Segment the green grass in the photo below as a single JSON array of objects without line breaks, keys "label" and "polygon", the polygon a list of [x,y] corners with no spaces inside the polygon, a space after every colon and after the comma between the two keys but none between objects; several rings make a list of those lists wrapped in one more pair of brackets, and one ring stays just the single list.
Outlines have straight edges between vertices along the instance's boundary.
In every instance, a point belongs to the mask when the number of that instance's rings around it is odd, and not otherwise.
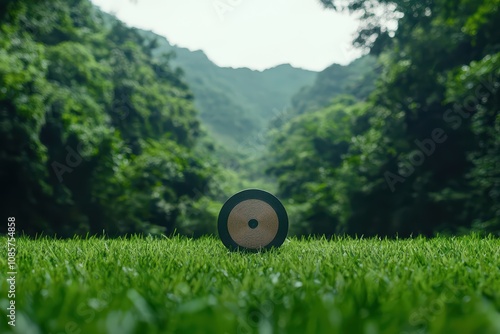
[{"label": "green grass", "polygon": [[[85,240],[17,239],[18,267],[16,299],[17,324],[13,332],[22,334],[51,333],[114,333],[118,334],[137,333],[380,333],[424,332],[437,333],[500,333],[500,239],[470,237],[397,240],[364,239],[310,240],[289,239],[280,249],[261,253],[229,253],[217,238],[195,240],[180,238],[165,239],[135,238],[128,240],[89,239]],[[12,332],[5,319],[7,303],[7,282],[2,278],[0,287],[0,303],[3,310],[0,333]],[[6,276],[7,257],[0,259],[2,277]],[[7,239],[0,238],[3,248]]]}]

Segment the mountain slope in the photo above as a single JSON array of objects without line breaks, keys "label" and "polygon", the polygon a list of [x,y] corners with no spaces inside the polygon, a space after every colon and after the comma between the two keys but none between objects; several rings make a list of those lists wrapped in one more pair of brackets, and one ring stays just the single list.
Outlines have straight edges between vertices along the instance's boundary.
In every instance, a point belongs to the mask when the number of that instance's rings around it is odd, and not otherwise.
[{"label": "mountain slope", "polygon": [[171,61],[172,65],[180,67],[185,72],[185,79],[195,96],[195,102],[200,112],[201,119],[208,129],[209,133],[227,148],[235,147],[263,129],[278,111],[290,103],[292,97],[301,87],[311,85],[316,77],[316,72],[295,68],[288,64],[282,65],[262,71],[251,70],[247,68],[222,68],[216,65],[201,51],[191,51],[187,49],[171,45],[166,38],[147,31],[140,32],[148,40],[157,40],[156,55],[174,52],[175,56]]},{"label": "mountain slope", "polygon": [[379,74],[379,70],[375,56],[364,56],[353,61],[347,65],[333,64],[317,74],[317,78],[312,86],[304,87],[292,98],[292,105],[299,115],[308,111],[318,110],[331,104],[332,99],[337,96],[345,94],[353,96],[360,100],[364,100],[375,88],[375,81]]}]

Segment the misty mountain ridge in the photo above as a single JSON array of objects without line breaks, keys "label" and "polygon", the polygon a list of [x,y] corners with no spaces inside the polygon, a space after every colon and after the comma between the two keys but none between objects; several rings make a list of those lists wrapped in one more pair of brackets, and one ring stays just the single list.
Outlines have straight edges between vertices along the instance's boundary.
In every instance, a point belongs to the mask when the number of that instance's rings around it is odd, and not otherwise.
[{"label": "misty mountain ridge", "polygon": [[[194,95],[195,104],[199,112],[200,120],[210,136],[221,146],[231,152],[245,155],[249,149],[250,143],[260,136],[269,128],[271,121],[292,109],[300,113],[311,107],[321,107],[338,94],[351,94],[362,99],[372,90],[374,61],[370,56],[361,57],[347,65],[333,64],[318,72],[295,67],[290,64],[280,64],[264,70],[259,70],[242,67],[221,67],[216,64],[201,50],[193,50],[170,43],[167,38],[151,31],[134,28],[145,41],[145,44],[152,43],[154,56],[170,55],[169,63],[172,67],[181,69],[185,81]],[[100,12],[109,26],[118,19],[112,15]],[[359,93],[360,85],[365,87]],[[289,116],[297,113],[292,111]]]},{"label": "misty mountain ridge", "polygon": [[282,110],[288,106],[293,95],[303,87],[312,84],[316,78],[317,72],[296,68],[289,64],[281,64],[263,71],[246,68],[221,67],[212,62],[204,52],[200,50],[192,51],[186,48],[173,45],[164,37],[149,31],[140,31],[141,35],[147,40],[157,39],[157,47],[154,54],[159,55],[167,53],[176,54],[171,60],[171,66],[182,68],[185,80],[194,94],[195,98],[195,103],[200,112],[200,118],[210,134],[223,145],[227,147],[235,147],[245,138],[250,137],[265,127],[276,114],[278,110]]}]

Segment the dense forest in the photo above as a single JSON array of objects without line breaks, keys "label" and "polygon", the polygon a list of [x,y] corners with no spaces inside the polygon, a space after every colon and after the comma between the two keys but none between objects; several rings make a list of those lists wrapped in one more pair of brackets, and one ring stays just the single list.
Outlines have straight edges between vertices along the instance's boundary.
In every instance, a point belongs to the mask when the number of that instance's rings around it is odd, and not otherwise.
[{"label": "dense forest", "polygon": [[[93,6],[89,0],[53,1],[3,1],[0,8],[0,178],[4,195],[0,210],[19,221],[25,233],[65,236],[93,234],[120,235],[135,233],[197,236],[215,232],[216,217],[224,199],[242,187],[258,185],[277,192],[289,212],[292,232],[297,235],[354,235],[407,236],[421,234],[481,232],[500,234],[500,0],[425,0],[352,0],[344,2],[321,0],[326,8],[359,14],[362,23],[354,44],[368,53],[346,66],[334,64],[317,74],[283,65],[263,72],[216,67],[202,53],[172,48],[164,38],[128,26]],[[260,143],[258,152],[240,152],[249,140]],[[286,103],[286,111],[276,115],[270,112]],[[397,29],[388,24],[388,20],[397,20]],[[232,155],[234,164],[225,163]]]},{"label": "dense forest", "polygon": [[[280,195],[297,207],[295,217],[297,233],[407,236],[421,234],[460,233],[472,230],[498,233],[500,229],[500,37],[500,0],[379,1],[355,0],[344,2],[323,0],[325,7],[360,14],[362,24],[354,45],[369,51],[378,61],[376,87],[365,101],[356,93],[337,98],[328,105],[321,104],[332,90],[322,90],[325,84],[318,81],[314,94],[317,108],[299,107],[298,111],[307,111],[279,129],[274,139],[269,172],[278,177]],[[397,29],[391,30],[387,23],[390,18],[397,20]],[[362,84],[359,91],[364,91],[368,85]]]},{"label": "dense forest", "polygon": [[181,234],[193,219],[210,221],[216,218],[216,211],[210,209],[210,199],[198,196],[199,191],[209,189],[209,176],[216,173],[214,163],[193,149],[202,134],[191,92],[180,76],[180,72],[171,68],[168,63],[168,56],[153,58],[154,43],[146,43],[139,33],[116,20],[110,25],[105,25],[101,15],[88,0],[69,1],[10,1],[1,11],[0,65],[1,169],[0,174],[2,187],[6,194],[1,204],[1,211],[18,219],[25,233],[66,236],[104,233],[111,236],[138,232],[171,234],[176,228]]}]

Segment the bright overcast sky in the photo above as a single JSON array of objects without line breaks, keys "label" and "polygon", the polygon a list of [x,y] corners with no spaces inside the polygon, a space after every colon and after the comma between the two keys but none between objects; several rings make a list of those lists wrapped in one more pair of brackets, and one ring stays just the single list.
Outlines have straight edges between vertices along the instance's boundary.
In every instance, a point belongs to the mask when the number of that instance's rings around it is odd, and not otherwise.
[{"label": "bright overcast sky", "polygon": [[344,14],[339,14],[331,10],[325,10],[317,0],[91,0],[106,12],[112,12],[120,19],[130,25],[152,31],[165,37],[173,44],[193,50],[202,49],[211,60],[219,66],[230,67],[246,67],[261,70],[289,62],[292,66],[320,71],[333,63],[347,64],[360,54],[349,45],[357,28],[357,23],[355,19]]}]

